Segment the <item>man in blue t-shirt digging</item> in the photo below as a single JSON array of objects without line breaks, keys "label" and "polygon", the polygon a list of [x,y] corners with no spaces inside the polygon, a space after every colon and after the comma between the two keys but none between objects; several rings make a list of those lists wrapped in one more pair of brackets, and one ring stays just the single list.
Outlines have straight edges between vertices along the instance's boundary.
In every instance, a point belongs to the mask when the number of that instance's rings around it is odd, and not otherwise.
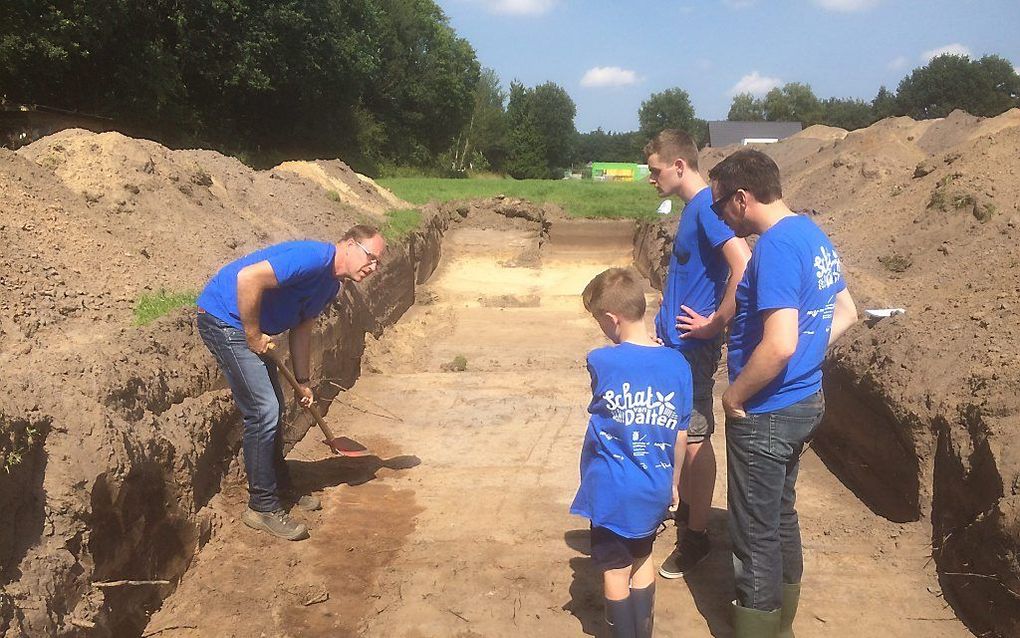
[{"label": "man in blue t-shirt digging", "polygon": [[677,545],[659,568],[659,574],[666,578],[680,578],[706,557],[710,550],[707,528],[716,477],[716,459],[710,436],[714,431],[713,398],[714,376],[719,363],[724,332],[734,314],[734,293],[751,253],[744,239],[737,237],[711,210],[711,191],[698,171],[698,149],[689,134],[675,129],[665,129],[654,137],[644,149],[650,172],[649,180],[662,197],[679,196],[686,202],[675,235],[663,289],[663,299],[655,321],[657,335],[663,344],[682,353],[690,365],[693,381],[694,401],[688,437],[688,449],[682,474],[684,478],[679,488],[680,502],[674,515],[677,523]]},{"label": "man in blue t-shirt digging", "polygon": [[730,332],[728,359],[730,385],[722,397],[726,426],[729,525],[733,546],[735,578],[734,625],[736,638],[793,638],[792,625],[799,601],[803,563],[799,523],[795,507],[799,457],[821,421],[824,409],[821,368],[825,352],[857,319],[856,307],[846,287],[839,256],[827,236],[807,217],[793,213],[783,201],[778,165],[758,150],[740,150],[729,156],[709,172],[714,199],[712,208],[738,236],[760,235],[736,293],[737,309]]},{"label": "man in blue t-shirt digging", "polygon": [[374,227],[356,224],[335,244],[312,241],[291,241],[263,248],[224,266],[209,282],[198,299],[198,332],[224,372],[243,421],[243,452],[249,487],[249,505],[242,518],[245,525],[291,541],[308,537],[306,525],[291,520],[281,501],[286,499],[307,510],[319,509],[318,499],[307,495],[295,500],[283,452],[281,416],[285,404],[275,362],[267,354],[272,347],[270,336],[288,331],[291,365],[300,390],[299,402],[307,408],[315,402],[310,385],[310,337],[317,317],[337,296],[346,280],[358,282],[376,272],[386,247],[385,240]]}]

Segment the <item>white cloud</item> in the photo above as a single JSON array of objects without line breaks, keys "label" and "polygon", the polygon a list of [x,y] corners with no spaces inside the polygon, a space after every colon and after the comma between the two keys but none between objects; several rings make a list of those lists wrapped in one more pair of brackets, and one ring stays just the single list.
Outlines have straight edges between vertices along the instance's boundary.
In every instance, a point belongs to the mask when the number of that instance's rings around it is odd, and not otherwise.
[{"label": "white cloud", "polygon": [[639,80],[635,71],[613,66],[608,67],[594,67],[586,71],[580,82],[582,86],[593,88],[618,87],[636,84]]},{"label": "white cloud", "polygon": [[921,55],[921,59],[927,62],[936,57],[946,54],[958,56],[972,56],[971,50],[965,45],[958,43],[954,43],[926,51]]},{"label": "white cloud", "polygon": [[827,10],[848,13],[863,11],[878,5],[881,0],[812,0],[815,4]]},{"label": "white cloud", "polygon": [[1014,72],[1018,74],[1016,75],[1020,75],[1020,66],[1015,66],[1014,68]]},{"label": "white cloud", "polygon": [[887,66],[889,70],[897,71],[906,68],[909,64],[909,59],[905,56],[899,56],[889,62]]},{"label": "white cloud", "polygon": [[499,14],[518,15],[540,15],[546,13],[558,4],[559,0],[481,0],[481,3],[491,12]]},{"label": "white cloud", "polygon": [[779,78],[761,76],[757,70],[749,74],[744,76],[730,89],[729,94],[731,96],[743,93],[750,93],[757,96],[763,95],[774,88],[780,87],[783,83]]}]

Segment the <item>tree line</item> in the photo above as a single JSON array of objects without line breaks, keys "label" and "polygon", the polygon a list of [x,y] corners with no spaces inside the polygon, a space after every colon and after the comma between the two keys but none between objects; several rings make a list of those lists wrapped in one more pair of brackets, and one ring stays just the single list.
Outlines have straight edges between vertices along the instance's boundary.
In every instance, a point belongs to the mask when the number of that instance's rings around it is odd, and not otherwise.
[{"label": "tree line", "polygon": [[343,157],[358,167],[434,162],[469,120],[480,69],[473,47],[452,30],[445,15],[432,0],[211,0],[179,1],[85,0],[49,1],[13,0],[0,4],[0,97],[15,103],[37,104],[111,118],[130,133],[154,137],[171,146],[198,145],[236,154],[263,165],[288,156]]},{"label": "tree line", "polygon": [[[592,161],[642,161],[643,144],[662,127],[685,128],[703,146],[708,140],[708,124],[696,115],[687,91],[677,87],[653,94],[640,105],[638,131],[577,133],[574,123],[577,107],[564,88],[550,81],[530,88],[514,80],[506,91],[495,71],[481,68],[471,44],[456,34],[434,0],[213,0],[132,2],[128,0],[11,1],[0,4],[0,99],[16,103],[38,104],[112,118],[129,134],[153,137],[170,146],[203,146],[239,156],[255,166],[270,165],[285,157],[341,157],[357,169],[375,174],[393,172],[401,167],[452,175],[486,170],[522,178],[560,177],[565,169]],[[1006,59],[994,55],[976,59],[944,54],[903,78],[894,94],[883,86],[872,101],[844,98],[819,99],[808,84],[792,82],[758,97],[746,93],[733,97],[728,120],[792,121],[857,129],[894,114],[922,119],[943,117],[956,108],[988,117],[1020,105],[1020,77]]]}]

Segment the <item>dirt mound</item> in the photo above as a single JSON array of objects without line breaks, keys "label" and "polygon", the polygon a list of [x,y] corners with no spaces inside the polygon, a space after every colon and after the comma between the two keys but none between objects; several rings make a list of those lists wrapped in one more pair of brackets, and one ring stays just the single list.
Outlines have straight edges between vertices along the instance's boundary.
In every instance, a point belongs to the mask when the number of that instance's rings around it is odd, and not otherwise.
[{"label": "dirt mound", "polygon": [[844,139],[848,133],[845,129],[818,124],[810,126],[795,134],[789,139],[811,139],[832,141]]},{"label": "dirt mound", "polygon": [[[877,512],[899,521],[932,517],[934,550],[945,595],[974,631],[1020,636],[1020,506],[1020,399],[1020,322],[1016,314],[1020,290],[1020,158],[1020,112],[1014,110],[987,120],[956,111],[942,120],[916,122],[908,118],[891,118],[830,141],[803,134],[760,148],[777,160],[784,177],[784,197],[793,208],[808,210],[836,243],[860,308],[906,308],[906,314],[854,328],[829,357],[827,423],[815,445],[832,470]],[[669,233],[654,225],[643,231],[638,259],[653,277]],[[701,156],[703,173],[723,157],[729,149],[708,150]]]},{"label": "dirt mound", "polygon": [[288,161],[277,166],[276,170],[295,173],[320,185],[331,198],[355,203],[359,207],[381,214],[388,210],[413,207],[409,203],[397,197],[392,193],[378,186],[371,178],[355,172],[346,164],[339,160],[317,160],[312,162],[304,161]]}]

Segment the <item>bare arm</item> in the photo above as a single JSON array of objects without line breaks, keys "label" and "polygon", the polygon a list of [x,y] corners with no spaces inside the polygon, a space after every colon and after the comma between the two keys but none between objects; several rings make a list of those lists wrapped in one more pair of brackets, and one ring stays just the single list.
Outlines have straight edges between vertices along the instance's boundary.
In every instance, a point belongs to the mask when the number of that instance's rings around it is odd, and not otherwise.
[{"label": "bare arm", "polygon": [[856,305],[847,288],[836,295],[834,315],[827,345],[830,346],[838,340],[850,326],[857,322],[858,315]]},{"label": "bare arm", "polygon": [[310,355],[311,335],[315,322],[315,317],[301,323],[290,330],[288,336],[291,359],[291,365],[295,376],[301,386],[299,401],[302,405],[309,406],[314,402],[314,396],[309,385],[310,379]]},{"label": "bare arm", "polygon": [[795,353],[799,337],[798,310],[794,308],[781,308],[764,312],[764,327],[762,340],[755,348],[750,358],[738,376],[723,395],[722,401],[724,410],[728,416],[741,417],[745,415],[743,408],[745,402],[773,380],[783,369]]},{"label": "bare arm", "polygon": [[237,302],[240,319],[247,338],[249,348],[258,354],[264,354],[269,348],[270,338],[261,332],[260,321],[260,314],[262,298],[265,291],[269,289],[278,288],[278,283],[275,274],[269,262],[264,260],[244,267],[237,274]]},{"label": "bare arm", "polygon": [[735,295],[736,289],[744,274],[751,252],[744,238],[734,237],[724,243],[721,248],[730,270],[730,276],[721,303],[715,314],[715,320],[720,323],[720,330],[724,329],[732,319],[736,310]]},{"label": "bare arm", "polygon": [[744,238],[733,237],[722,244],[720,249],[729,267],[730,275],[719,306],[709,317],[703,317],[687,306],[680,306],[685,315],[677,316],[677,328],[681,333],[681,338],[711,339],[724,330],[732,319],[736,311],[735,294],[738,285],[742,278],[751,253]]}]

